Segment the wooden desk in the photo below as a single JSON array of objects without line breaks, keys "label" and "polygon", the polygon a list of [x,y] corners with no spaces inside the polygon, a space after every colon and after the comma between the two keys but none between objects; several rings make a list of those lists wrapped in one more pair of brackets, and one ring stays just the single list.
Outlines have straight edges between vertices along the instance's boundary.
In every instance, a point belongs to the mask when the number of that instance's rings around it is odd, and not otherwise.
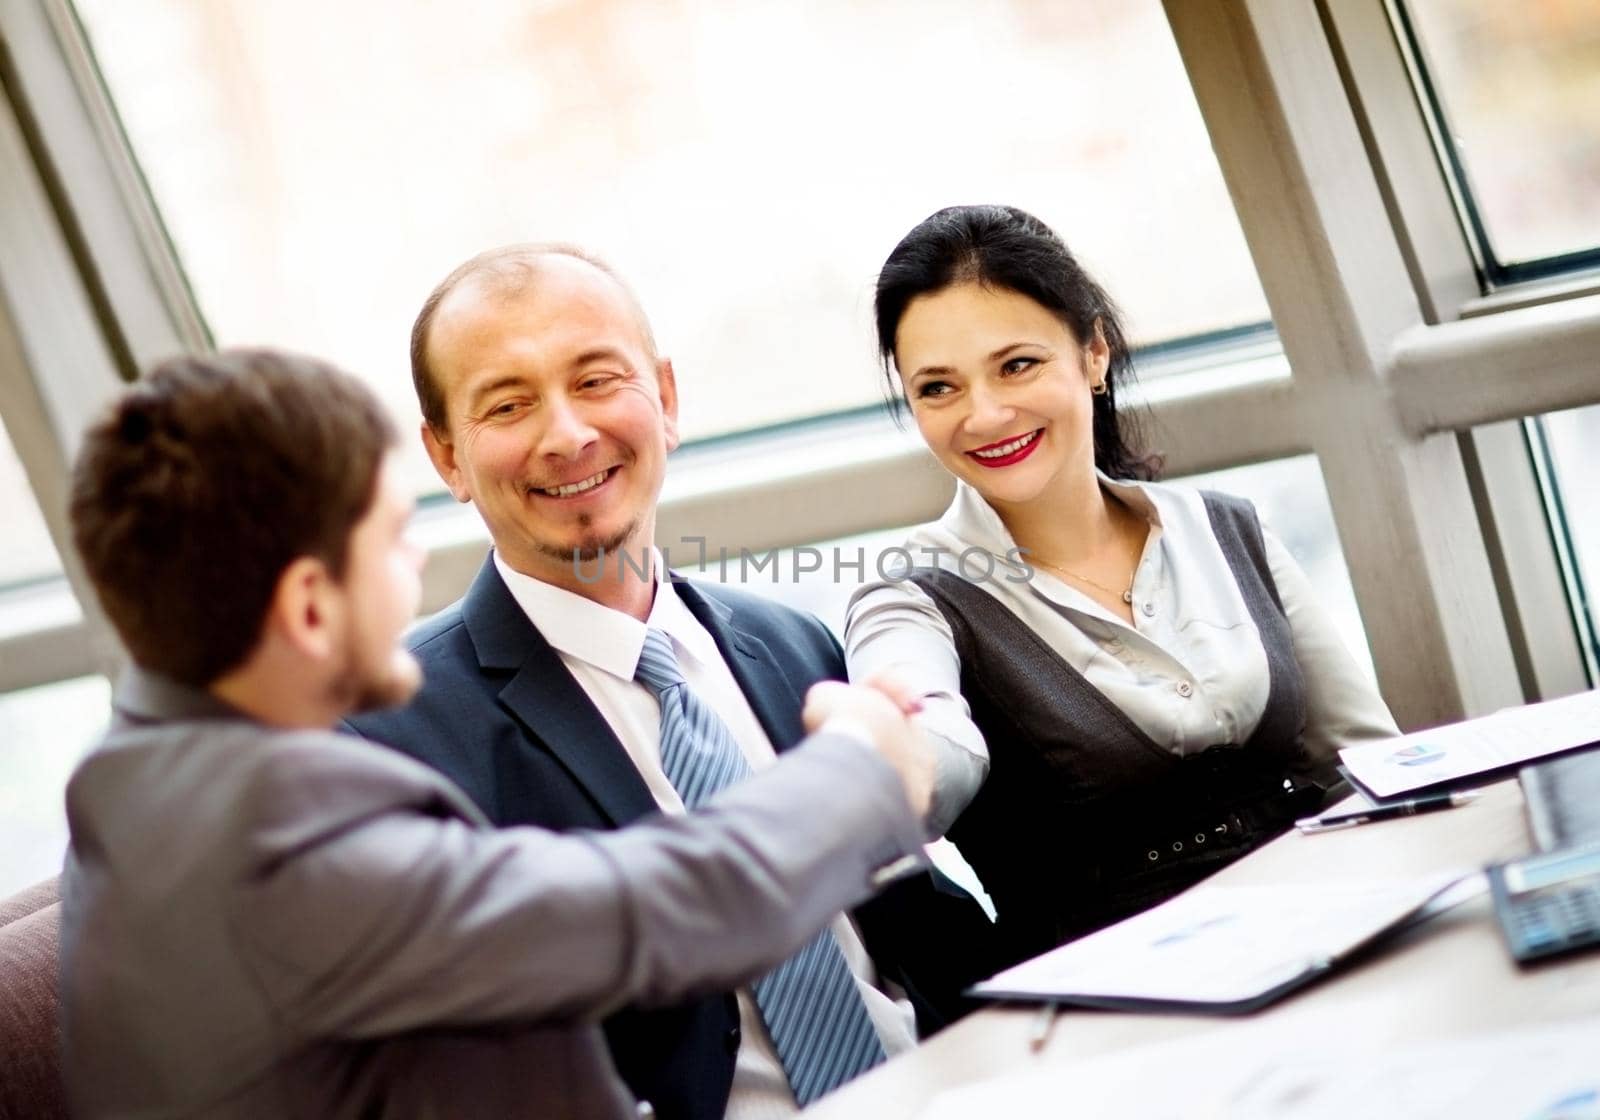
[{"label": "wooden desk", "polygon": [[[978,1013],[823,1100],[805,1114],[817,1118],[871,1117],[875,1120],[915,1116],[939,1090],[1010,1072],[1054,1066],[1066,1068],[1095,1056],[1169,1039],[1209,1034],[1222,1055],[1310,1052],[1342,1037],[1367,1044],[1444,1038],[1593,1015],[1600,1038],[1600,954],[1592,953],[1521,973],[1504,948],[1486,895],[1409,931],[1368,960],[1253,1016],[1231,1019],[1191,1016],[1127,1014],[1062,1008],[1046,1048],[1031,1052],[1026,1038],[1035,1013],[1032,1008],[998,1008]],[[1481,800],[1467,807],[1314,836],[1287,834],[1221,873],[1211,882],[1237,884],[1332,882],[1478,866],[1530,850],[1519,786],[1513,780],[1493,785]],[[1059,1103],[1062,1115],[1071,1115],[1070,1076]]]}]

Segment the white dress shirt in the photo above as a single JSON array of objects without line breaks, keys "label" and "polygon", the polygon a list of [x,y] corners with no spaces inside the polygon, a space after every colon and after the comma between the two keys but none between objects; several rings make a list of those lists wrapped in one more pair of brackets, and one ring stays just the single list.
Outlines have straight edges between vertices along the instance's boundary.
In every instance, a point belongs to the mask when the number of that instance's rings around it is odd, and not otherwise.
[{"label": "white dress shirt", "polygon": [[[1215,745],[1248,741],[1264,711],[1268,696],[1267,654],[1196,489],[1173,485],[1113,481],[1101,475],[1101,488],[1148,521],[1150,530],[1132,582],[1132,626],[1041,565],[1033,565],[1031,579],[1014,560],[1016,543],[996,512],[967,484],[958,482],[957,494],[941,520],[915,529],[905,546],[917,567],[937,566],[966,575],[1008,608],[1157,743],[1181,757]],[[924,701],[919,719],[945,753],[977,761],[977,766],[940,765],[940,781],[956,784],[935,794],[942,824],[948,824],[981,785],[987,750],[960,690],[960,665],[950,628],[930,596],[908,579],[867,584],[851,600],[844,642],[852,681],[889,671]],[[1304,678],[1306,710],[1305,745],[1313,760],[1327,765],[1340,747],[1400,734],[1373,681],[1349,652],[1319,604],[1306,576],[1277,538],[1265,531],[1266,558],[1290,627],[1294,655]]]},{"label": "white dress shirt", "polygon": [[[724,721],[753,771],[774,764],[777,754],[710,635],[677,595],[671,581],[663,581],[660,552],[652,557],[658,584],[647,623],[510,569],[496,552],[495,565],[514,598],[555,651],[616,734],[663,813],[685,813],[681,799],[663,770],[660,753],[660,707],[653,693],[633,679],[648,628],[669,635],[687,686]],[[799,1111],[778,1057],[749,989],[737,991],[742,1037],[726,1116],[732,1120],[755,1120],[793,1116]],[[894,1001],[871,984],[875,969],[849,917],[840,913],[831,926],[885,1050],[890,1056],[915,1046],[914,1013],[908,1003]]]}]

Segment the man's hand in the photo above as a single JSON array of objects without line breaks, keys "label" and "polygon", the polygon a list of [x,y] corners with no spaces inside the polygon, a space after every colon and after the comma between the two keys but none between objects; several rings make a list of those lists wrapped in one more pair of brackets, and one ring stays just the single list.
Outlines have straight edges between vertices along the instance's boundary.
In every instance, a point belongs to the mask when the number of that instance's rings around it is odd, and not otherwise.
[{"label": "man's hand", "polygon": [[920,706],[892,681],[875,679],[867,684],[855,685],[826,681],[815,684],[807,692],[802,718],[808,732],[816,732],[830,719],[837,717],[856,723],[869,735],[877,749],[900,775],[908,801],[919,819],[925,817],[930,807],[935,774],[935,757],[920,732],[908,722],[908,717]]}]

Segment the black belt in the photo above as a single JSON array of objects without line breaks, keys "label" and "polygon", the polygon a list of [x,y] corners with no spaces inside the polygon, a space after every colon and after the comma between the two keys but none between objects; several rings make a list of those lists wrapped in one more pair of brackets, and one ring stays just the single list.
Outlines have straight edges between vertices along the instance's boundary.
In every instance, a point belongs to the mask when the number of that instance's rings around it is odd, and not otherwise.
[{"label": "black belt", "polygon": [[[1164,824],[1147,816],[1147,826],[1108,832],[1100,861],[1103,881],[1113,882],[1131,875],[1137,876],[1176,864],[1212,864],[1233,859],[1284,831],[1299,817],[1315,811],[1322,803],[1324,792],[1320,785],[1281,786],[1262,795],[1207,813],[1193,813],[1194,803],[1190,801],[1188,819],[1182,824]],[[1205,801],[1205,791],[1195,791],[1194,800]]]}]

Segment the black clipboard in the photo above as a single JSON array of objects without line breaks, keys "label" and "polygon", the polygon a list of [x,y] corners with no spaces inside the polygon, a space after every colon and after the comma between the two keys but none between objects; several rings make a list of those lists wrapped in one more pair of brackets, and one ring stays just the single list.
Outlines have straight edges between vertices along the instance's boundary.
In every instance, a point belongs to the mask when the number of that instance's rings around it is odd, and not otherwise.
[{"label": "black clipboard", "polygon": [[[1186,990],[1181,980],[1165,992],[1153,990],[1148,976],[1173,968],[1174,962],[1155,963],[1171,938],[1187,924],[1207,921],[1206,915],[1246,907],[1282,905],[1284,900],[1306,901],[1320,893],[1331,908],[1343,904],[1339,886],[1230,887],[1204,885],[1148,911],[1017,965],[969,989],[969,995],[987,999],[1055,1004],[1119,1011],[1234,1016],[1253,1013],[1367,956],[1395,935],[1478,892],[1460,889],[1469,881],[1482,888],[1482,874],[1474,871],[1428,876],[1393,885],[1393,900],[1371,901],[1372,915],[1335,943],[1279,946],[1280,952],[1261,955],[1265,963],[1254,976],[1241,972],[1225,997]],[[1122,957],[1121,969],[1127,976],[1144,976],[1120,992],[1094,964],[1101,957]],[[1208,946],[1197,941],[1185,948],[1197,978],[1205,972]],[[1056,980],[1072,953],[1081,958],[1076,973],[1092,985]],[[1213,945],[1222,949],[1238,931],[1214,925]]]}]

